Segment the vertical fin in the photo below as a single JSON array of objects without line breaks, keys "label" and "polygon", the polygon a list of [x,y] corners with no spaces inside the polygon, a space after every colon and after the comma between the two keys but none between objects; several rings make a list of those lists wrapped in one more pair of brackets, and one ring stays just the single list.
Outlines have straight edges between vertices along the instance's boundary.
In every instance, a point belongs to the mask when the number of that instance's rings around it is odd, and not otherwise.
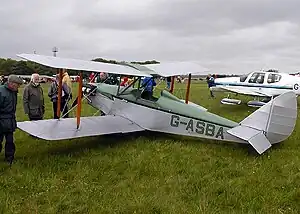
[{"label": "vertical fin", "polygon": [[241,120],[240,125],[229,130],[227,132],[232,135],[246,141],[254,147],[260,155],[262,153],[272,146],[270,145],[276,143],[283,141],[289,137],[293,131],[295,127],[297,116],[297,103],[296,94],[292,91],[280,95],[263,106],[242,121]]}]

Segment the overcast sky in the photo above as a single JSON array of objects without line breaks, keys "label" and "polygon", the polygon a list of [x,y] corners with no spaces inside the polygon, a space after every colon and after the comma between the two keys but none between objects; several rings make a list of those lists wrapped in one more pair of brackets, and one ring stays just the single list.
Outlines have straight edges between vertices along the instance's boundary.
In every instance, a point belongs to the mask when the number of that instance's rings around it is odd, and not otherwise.
[{"label": "overcast sky", "polygon": [[91,60],[97,57],[101,57],[109,59],[137,61],[138,60],[179,61],[194,61],[209,69],[214,73],[246,73],[256,70],[272,68],[278,69],[283,72],[293,72],[300,71],[300,31],[299,27],[300,19],[300,1],[292,0],[136,0],[53,0],[49,1],[35,0],[0,0],[0,27],[1,31],[0,48],[0,57],[5,58],[9,57],[14,58],[17,53],[33,53],[35,50],[37,54],[52,55],[52,47],[57,46],[58,50],[57,56]]}]

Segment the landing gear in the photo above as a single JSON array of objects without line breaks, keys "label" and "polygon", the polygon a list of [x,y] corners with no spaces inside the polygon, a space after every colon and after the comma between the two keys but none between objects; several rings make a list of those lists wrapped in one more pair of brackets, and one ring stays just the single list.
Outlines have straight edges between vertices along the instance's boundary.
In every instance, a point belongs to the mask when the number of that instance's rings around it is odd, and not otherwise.
[{"label": "landing gear", "polygon": [[260,101],[258,97],[255,97],[255,100],[251,101],[250,101],[246,104],[250,107],[256,107],[258,108],[264,105],[270,101],[270,100],[274,98],[272,97],[273,98],[265,97],[260,100],[262,101]]},{"label": "landing gear", "polygon": [[257,108],[262,106],[266,104],[267,103],[263,102],[254,100],[252,101],[250,101],[246,104],[250,107],[257,107]]},{"label": "landing gear", "polygon": [[[259,97],[255,97],[254,100],[248,102],[247,105],[250,107],[260,107],[264,105],[269,102],[269,101],[273,99],[273,97],[269,98],[271,97],[263,97],[260,102]],[[222,104],[231,105],[239,105],[243,102],[241,100],[237,99],[231,99],[229,94],[228,93],[227,98],[223,98],[221,101]]]},{"label": "landing gear", "polygon": [[229,93],[227,96],[227,98],[223,98],[221,101],[222,104],[231,105],[240,105],[241,104],[241,100],[228,98],[230,97]]}]

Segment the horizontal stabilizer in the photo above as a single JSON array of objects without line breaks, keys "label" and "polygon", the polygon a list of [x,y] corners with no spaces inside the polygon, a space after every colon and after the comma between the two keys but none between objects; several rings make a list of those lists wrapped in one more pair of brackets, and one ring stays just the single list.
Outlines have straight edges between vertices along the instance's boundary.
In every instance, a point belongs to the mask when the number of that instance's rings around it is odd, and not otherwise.
[{"label": "horizontal stabilizer", "polygon": [[261,154],[265,151],[271,147],[271,143],[269,141],[265,136],[263,133],[264,132],[253,128],[244,126],[238,126],[226,131],[230,134],[243,140],[248,141],[248,143],[252,145],[255,150],[260,154]]},{"label": "horizontal stabilizer", "polygon": [[110,115],[106,116],[81,117],[81,124],[78,130],[76,127],[76,118],[64,118],[59,120],[55,119],[46,120],[30,121],[18,122],[17,124],[18,128],[32,135],[42,139],[49,140],[59,140],[76,138],[101,135],[117,133],[125,133],[139,131],[145,130],[134,123],[122,117]]}]

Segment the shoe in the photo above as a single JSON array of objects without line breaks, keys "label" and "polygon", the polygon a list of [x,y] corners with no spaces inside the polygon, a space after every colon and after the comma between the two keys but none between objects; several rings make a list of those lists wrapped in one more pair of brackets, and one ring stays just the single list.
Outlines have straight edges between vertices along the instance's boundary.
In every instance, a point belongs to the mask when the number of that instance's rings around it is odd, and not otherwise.
[{"label": "shoe", "polygon": [[14,159],[14,157],[10,157],[12,156],[9,157],[5,157],[4,160],[6,162],[11,166]]}]

